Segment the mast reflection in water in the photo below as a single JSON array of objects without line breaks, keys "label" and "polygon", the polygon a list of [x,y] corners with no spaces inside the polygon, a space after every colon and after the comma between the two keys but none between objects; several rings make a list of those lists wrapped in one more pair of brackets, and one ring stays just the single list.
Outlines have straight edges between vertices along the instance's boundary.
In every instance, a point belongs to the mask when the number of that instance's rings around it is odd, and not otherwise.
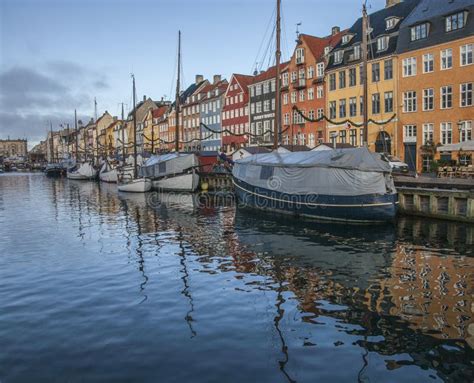
[{"label": "mast reflection in water", "polygon": [[201,205],[190,195],[118,195],[115,186],[47,178],[41,175],[0,175],[0,225],[4,240],[0,242],[0,381],[104,381],[196,382],[423,381],[469,382],[473,380],[473,254],[474,228],[468,225],[401,218],[396,226],[355,226],[320,224],[252,214],[229,205]]}]

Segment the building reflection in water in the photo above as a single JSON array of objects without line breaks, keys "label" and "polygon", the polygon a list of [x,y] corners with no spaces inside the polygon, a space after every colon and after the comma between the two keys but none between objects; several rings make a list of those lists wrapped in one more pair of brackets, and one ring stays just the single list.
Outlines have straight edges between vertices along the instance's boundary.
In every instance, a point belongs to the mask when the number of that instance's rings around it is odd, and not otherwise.
[{"label": "building reflection in water", "polygon": [[[81,226],[82,214],[87,214],[90,221],[92,213],[88,209],[99,209],[107,222],[125,226],[127,246],[131,256],[138,256],[138,268],[143,278],[140,288],[145,294],[147,281],[144,241],[160,249],[160,232],[171,232],[179,247],[178,254],[183,288],[181,292],[188,302],[189,309],[184,317],[193,338],[196,334],[193,317],[199,309],[192,297],[190,279],[195,272],[194,263],[199,263],[199,272],[213,273],[215,268],[222,272],[265,277],[263,284],[254,283],[246,287],[270,289],[276,293],[274,324],[281,346],[282,357],[276,362],[288,381],[294,381],[287,367],[291,357],[291,349],[285,339],[287,332],[281,325],[286,314],[284,308],[284,293],[290,293],[297,300],[302,322],[315,325],[321,316],[327,316],[361,328],[349,330],[351,335],[361,335],[357,343],[362,348],[359,378],[363,382],[368,362],[368,351],[388,356],[403,352],[411,356],[412,362],[387,359],[387,369],[393,369],[408,363],[436,370],[440,376],[463,376],[463,371],[453,371],[458,363],[469,364],[474,344],[472,269],[474,271],[473,227],[463,224],[401,218],[396,226],[353,226],[303,222],[242,211],[231,206],[199,206],[197,199],[189,195],[160,194],[150,207],[149,196],[122,196],[107,187],[94,187],[88,192],[75,192],[72,183],[69,187],[70,208],[79,216],[79,235],[84,238]],[[447,342],[458,350],[455,358],[444,349],[441,342]],[[193,268],[189,269],[187,255],[193,252]],[[332,305],[340,305],[342,309],[327,309]],[[372,337],[381,337],[384,341],[372,341]]]}]

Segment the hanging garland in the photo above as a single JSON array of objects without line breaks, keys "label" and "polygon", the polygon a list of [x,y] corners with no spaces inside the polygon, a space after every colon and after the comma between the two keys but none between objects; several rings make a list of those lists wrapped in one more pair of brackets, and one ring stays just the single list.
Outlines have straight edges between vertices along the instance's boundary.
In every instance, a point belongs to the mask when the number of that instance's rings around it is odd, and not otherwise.
[{"label": "hanging garland", "polygon": [[[298,113],[303,119],[309,122],[318,122],[325,121],[331,124],[336,125],[345,125],[349,124],[355,127],[362,127],[365,125],[362,123],[357,123],[349,119],[347,119],[340,121],[335,121],[329,118],[324,115],[316,119],[312,119],[304,115],[302,111],[295,105],[291,108]],[[384,121],[378,122],[370,118],[367,123],[371,123],[379,126],[388,124],[396,118],[396,113],[394,113],[389,119]]]}]

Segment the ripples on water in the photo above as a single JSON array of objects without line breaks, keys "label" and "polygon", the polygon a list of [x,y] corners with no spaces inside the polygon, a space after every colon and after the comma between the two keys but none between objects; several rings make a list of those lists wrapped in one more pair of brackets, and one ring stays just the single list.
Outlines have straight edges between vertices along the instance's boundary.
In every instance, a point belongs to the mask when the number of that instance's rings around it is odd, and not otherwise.
[{"label": "ripples on water", "polygon": [[413,219],[401,219],[397,226],[354,226],[321,224],[246,212],[231,205],[198,207],[190,196],[165,195],[153,209],[143,195],[118,195],[115,186],[49,179],[41,175],[9,174],[0,176],[0,382],[148,381],[153,382],[307,382],[312,381],[409,382],[437,381],[472,382],[474,334],[473,312],[474,228],[468,225]]}]

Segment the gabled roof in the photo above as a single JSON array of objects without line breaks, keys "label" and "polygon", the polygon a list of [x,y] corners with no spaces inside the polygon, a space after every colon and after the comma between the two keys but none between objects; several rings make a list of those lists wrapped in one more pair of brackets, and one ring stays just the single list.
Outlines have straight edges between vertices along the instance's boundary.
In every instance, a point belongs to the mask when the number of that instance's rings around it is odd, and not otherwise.
[{"label": "gabled roof", "polygon": [[168,110],[169,106],[162,106],[156,109],[152,110],[152,118],[159,118],[163,116],[166,112]]},{"label": "gabled roof", "polygon": [[233,74],[236,80],[243,89],[244,91],[253,81],[253,76],[249,75],[237,74]]},{"label": "gabled roof", "polygon": [[[268,80],[276,77],[276,65],[269,68],[265,71],[260,73],[253,77],[252,85],[266,80]],[[280,66],[280,71],[283,71],[289,63],[288,60],[287,62],[281,63]]]},{"label": "gabled roof", "polygon": [[310,50],[313,56],[317,61],[323,57],[325,48],[329,46],[329,47],[333,48],[338,44],[342,37],[346,32],[347,30],[331,35],[324,37],[318,37],[305,34],[300,34],[298,38],[305,42],[305,43]]},{"label": "gabled roof", "polygon": [[[398,34],[401,22],[398,22],[392,29],[386,30],[386,18],[395,17],[402,20],[409,16],[412,11],[418,4],[420,0],[405,0],[396,4],[377,11],[369,15],[369,23],[372,31],[370,35],[371,41],[368,48],[369,55],[369,59],[386,56],[391,54],[396,50],[397,44],[397,36],[392,36]],[[345,50],[343,61],[340,63],[334,63],[334,55],[331,55],[328,64],[328,68],[342,66],[359,62],[360,60],[349,61],[349,57],[353,52],[352,48],[356,45],[360,45],[362,41],[362,16],[349,29],[346,33],[354,36],[348,43],[343,44],[342,40],[334,47],[333,52],[340,50]],[[377,38],[381,36],[390,36],[387,50],[381,52],[377,51]],[[432,0],[438,4],[439,1]]]},{"label": "gabled roof", "polygon": [[[474,13],[474,0],[439,1],[431,0],[421,0],[417,7],[411,13],[401,24],[397,46],[397,52],[401,53],[414,50],[421,49],[474,35],[474,23],[472,17]],[[453,31],[446,32],[446,25],[445,17],[452,14],[468,10],[469,16],[466,18],[464,27]],[[427,22],[430,26],[427,38],[411,41],[411,26]]]}]

